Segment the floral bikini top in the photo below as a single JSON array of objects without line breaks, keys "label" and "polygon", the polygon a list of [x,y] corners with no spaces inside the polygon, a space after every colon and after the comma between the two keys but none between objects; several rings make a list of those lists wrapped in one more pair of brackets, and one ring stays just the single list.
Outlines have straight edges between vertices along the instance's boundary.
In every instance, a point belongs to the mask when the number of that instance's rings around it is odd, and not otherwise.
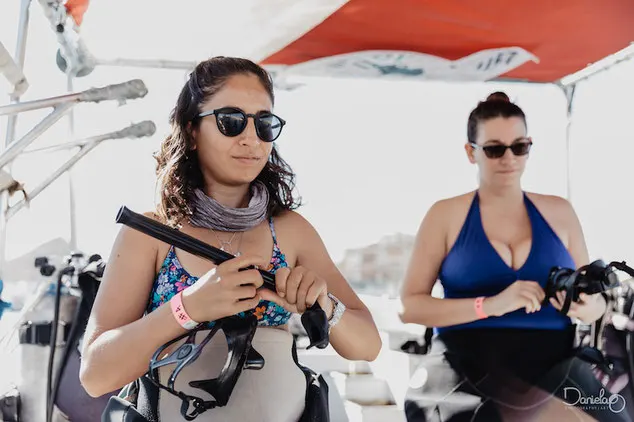
[{"label": "floral bikini top", "polygon": [[[153,311],[163,304],[169,301],[174,295],[195,283],[198,278],[191,275],[183,268],[176,255],[175,249],[172,245],[153,284],[150,296],[150,302],[148,308],[148,313]],[[257,318],[259,326],[277,326],[286,324],[292,314],[280,306],[270,301],[262,300],[252,312],[254,313]],[[273,239],[273,252],[271,261],[267,270],[274,273],[280,268],[288,266],[285,256],[280,250],[278,245],[272,217],[268,220]],[[249,314],[241,312],[237,315],[244,317]]]}]

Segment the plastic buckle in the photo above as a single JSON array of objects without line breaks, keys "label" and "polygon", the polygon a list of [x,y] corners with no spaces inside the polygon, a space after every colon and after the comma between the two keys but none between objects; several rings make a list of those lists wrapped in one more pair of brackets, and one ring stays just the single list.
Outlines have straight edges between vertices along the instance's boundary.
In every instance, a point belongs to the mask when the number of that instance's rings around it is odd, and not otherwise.
[{"label": "plastic buckle", "polygon": [[[28,344],[46,346],[51,345],[52,329],[52,321],[41,322],[25,321],[20,328],[20,344]],[[70,325],[63,321],[59,321],[58,323],[56,347],[63,347],[66,343]]]}]

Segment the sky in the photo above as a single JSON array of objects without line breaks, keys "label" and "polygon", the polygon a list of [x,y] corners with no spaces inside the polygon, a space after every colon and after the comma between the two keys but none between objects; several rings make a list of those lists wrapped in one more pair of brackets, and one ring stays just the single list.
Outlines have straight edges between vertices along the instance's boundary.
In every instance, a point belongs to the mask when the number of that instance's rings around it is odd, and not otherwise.
[{"label": "sky", "polygon": [[[277,142],[280,152],[296,172],[298,189],[306,205],[298,210],[317,228],[335,262],[341,259],[346,249],[367,246],[396,231],[414,235],[428,207],[438,200],[476,188],[477,170],[468,162],[464,152],[467,116],[472,108],[492,91],[502,89],[525,110],[534,145],[523,181],[526,191],[566,196],[566,130],[568,122],[563,91],[552,85],[485,83],[404,82],[313,78],[294,91],[278,91],[275,112],[289,122]],[[154,208],[154,162],[152,155],[168,132],[167,119],[186,76],[184,71],[98,66],[91,75],[73,81],[76,91],[141,77],[150,91],[145,98],[125,103],[80,104],[74,108],[75,137],[85,137],[113,131],[143,120],[153,120],[158,127],[155,137],[106,141],[81,160],[71,172],[76,198],[78,248],[88,254],[99,253],[107,257],[119,228],[113,220],[122,204],[139,213]],[[632,160],[634,156],[632,128],[634,88],[634,61],[628,61],[579,85],[571,128],[572,200],[583,226],[591,256],[608,260],[634,260],[632,241],[634,236]],[[86,16],[85,31],[95,43],[88,46],[104,56],[187,59],[209,51],[221,55],[227,38],[233,51],[249,53],[256,31],[251,24],[245,38],[211,36],[198,22],[206,12],[214,24],[222,25],[221,14],[203,10],[183,30],[191,42],[175,43],[179,29],[173,6],[152,8],[151,19],[135,19],[138,2],[127,2],[125,8],[97,1]],[[6,259],[13,259],[56,237],[70,239],[69,176],[63,176],[8,222]],[[37,3],[33,1],[25,71],[31,85],[23,100],[66,94],[66,78],[55,66],[56,41]],[[12,167],[14,178],[33,188],[68,157],[68,152],[24,155]],[[0,39],[12,53],[16,42],[18,1],[0,5]],[[31,145],[30,149],[66,142],[69,138],[69,121],[64,118]],[[21,113],[18,119],[18,137],[30,130],[49,110]],[[0,78],[0,105],[9,102],[7,82]],[[0,139],[6,134],[6,118],[0,118]]]}]

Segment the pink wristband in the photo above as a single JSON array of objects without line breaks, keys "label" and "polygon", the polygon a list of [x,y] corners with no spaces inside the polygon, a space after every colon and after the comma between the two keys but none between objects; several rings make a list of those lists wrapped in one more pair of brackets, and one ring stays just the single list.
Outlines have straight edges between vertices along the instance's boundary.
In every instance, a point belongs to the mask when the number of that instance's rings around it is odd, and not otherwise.
[{"label": "pink wristband", "polygon": [[187,313],[183,305],[182,300],[182,291],[173,296],[170,302],[172,313],[174,317],[181,326],[187,330],[191,330],[197,327],[199,323],[191,319],[191,318]]},{"label": "pink wristband", "polygon": [[484,312],[483,307],[483,301],[486,297],[479,297],[475,299],[474,306],[476,314],[477,315],[479,319],[483,319],[488,318],[488,315]]}]

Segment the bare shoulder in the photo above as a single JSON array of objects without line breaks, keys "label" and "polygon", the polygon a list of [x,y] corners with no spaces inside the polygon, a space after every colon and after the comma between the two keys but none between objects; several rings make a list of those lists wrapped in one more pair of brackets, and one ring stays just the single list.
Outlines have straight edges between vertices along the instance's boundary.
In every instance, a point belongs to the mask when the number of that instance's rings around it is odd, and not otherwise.
[{"label": "bare shoulder", "polygon": [[[91,316],[91,321],[86,332],[89,340],[86,344],[90,344],[100,333],[129,323],[141,317],[145,309],[155,275],[157,252],[160,241],[124,224],[120,230],[112,248]],[[141,215],[151,218],[158,218],[151,212],[146,212]]]},{"label": "bare shoulder", "polygon": [[549,195],[530,192],[525,193],[547,220],[552,219],[556,221],[564,220],[565,221],[571,218],[576,218],[576,214],[572,205],[568,200],[560,196],[554,195]]},{"label": "bare shoulder", "polygon": [[580,221],[572,205],[567,199],[553,195],[547,195],[532,193],[527,193],[527,195],[568,249],[577,267],[589,262],[589,256]]},{"label": "bare shoulder", "polygon": [[[115,242],[115,251],[123,248],[127,250],[130,249],[135,252],[140,248],[145,251],[150,250],[158,251],[160,241],[133,228],[123,224]],[[162,222],[161,217],[153,211],[142,212],[142,215],[158,222]]]},{"label": "bare shoulder", "polygon": [[[432,205],[421,224],[420,232],[423,237],[432,236],[439,242],[443,242],[445,252],[448,252],[457,238],[461,230],[475,195],[475,191],[471,191],[463,194],[439,200]],[[422,233],[430,233],[424,235]]]},{"label": "bare shoulder", "polygon": [[[129,285],[131,283],[137,285],[145,283],[139,283],[140,280],[152,280],[156,268],[158,255],[160,248],[166,244],[157,239],[131,227],[126,225],[122,225],[113,245],[104,276],[105,285],[113,285],[113,283],[121,288],[121,284]],[[141,214],[160,222],[160,218],[154,212],[145,212]]]},{"label": "bare shoulder", "polygon": [[275,216],[273,220],[278,242],[281,249],[286,250],[291,253],[287,256],[300,258],[309,254],[314,254],[316,250],[321,250],[325,249],[325,245],[321,237],[315,227],[309,222],[307,218],[297,211],[287,210]]},{"label": "bare shoulder", "polygon": [[543,194],[534,192],[526,192],[526,194],[531,200],[537,204],[542,204],[546,206],[553,207],[570,207],[570,202],[566,199],[560,196],[554,195]]},{"label": "bare shoulder", "polygon": [[159,215],[154,211],[145,211],[147,212],[143,212],[142,215],[153,219],[162,223],[163,222]]},{"label": "bare shoulder", "polygon": [[292,238],[299,238],[310,233],[316,232],[314,227],[303,215],[296,211],[286,210],[274,217],[273,219],[276,232],[282,235],[286,234],[291,235]]},{"label": "bare shoulder", "polygon": [[463,194],[438,200],[431,206],[426,215],[425,219],[437,223],[444,222],[450,225],[456,220],[460,220],[461,223],[466,217],[466,215],[475,195],[475,191],[471,191]]},{"label": "bare shoulder", "polygon": [[444,208],[443,211],[449,211],[454,210],[457,208],[462,208],[469,206],[473,200],[476,191],[471,191],[466,193],[452,197],[442,199],[436,202],[439,206]]},{"label": "bare shoulder", "polygon": [[[580,243],[574,239],[583,239],[583,232],[579,219],[571,203],[566,199],[562,197],[554,195],[547,195],[527,192],[527,196],[531,200],[542,216],[566,246],[576,248],[575,243]],[[580,255],[574,259],[578,262],[585,260]]]}]

